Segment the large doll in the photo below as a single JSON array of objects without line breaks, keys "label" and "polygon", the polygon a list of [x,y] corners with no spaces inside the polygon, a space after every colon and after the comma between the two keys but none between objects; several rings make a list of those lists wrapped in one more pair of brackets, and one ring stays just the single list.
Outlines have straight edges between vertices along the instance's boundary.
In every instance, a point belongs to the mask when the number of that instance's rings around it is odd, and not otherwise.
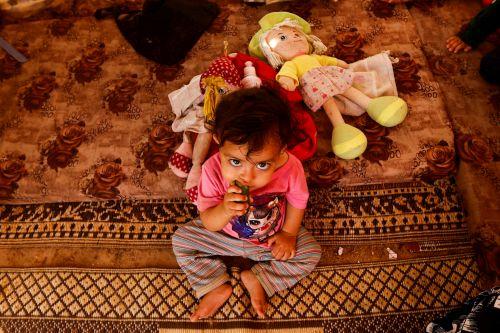
[{"label": "large doll", "polygon": [[259,57],[265,57],[274,68],[282,67],[275,78],[283,88],[290,91],[295,90],[299,85],[305,103],[313,112],[323,107],[334,128],[332,136],[332,149],[335,154],[344,159],[352,159],[361,155],[366,148],[367,142],[366,136],[358,129],[345,123],[338,107],[334,100],[334,96],[342,96],[362,107],[375,121],[384,126],[391,127],[401,123],[407,114],[407,105],[401,98],[394,96],[385,96],[372,98],[352,86],[354,74],[347,63],[333,57],[322,55],[326,50],[326,46],[315,36],[311,34],[310,24],[298,16],[287,12],[276,12],[265,15],[259,22],[261,28],[253,37],[249,46],[250,54]]}]

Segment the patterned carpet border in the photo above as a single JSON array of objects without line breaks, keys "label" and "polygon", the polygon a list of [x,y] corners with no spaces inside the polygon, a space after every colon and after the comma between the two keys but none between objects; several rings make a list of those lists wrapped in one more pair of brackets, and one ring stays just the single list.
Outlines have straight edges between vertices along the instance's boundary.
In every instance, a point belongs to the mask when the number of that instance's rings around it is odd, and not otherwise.
[{"label": "patterned carpet border", "polygon": [[[428,322],[444,314],[446,310],[435,310],[423,312],[394,314],[375,316],[367,316],[352,318],[334,318],[328,321],[306,322],[296,322],[274,323],[270,325],[268,321],[242,321],[240,326],[236,328],[214,324],[209,328],[203,327],[203,333],[254,333],[267,332],[271,325],[273,332],[279,333],[281,329],[287,331],[282,333],[305,333],[370,332],[402,332],[402,329],[405,333],[422,332]],[[50,319],[16,319],[0,320],[0,333],[2,327],[8,333],[60,332],[78,332],[107,333],[111,332],[130,333],[189,333],[200,332],[200,324],[184,322],[181,327],[174,327],[180,325],[168,325],[155,321],[137,321],[95,320],[91,319],[83,320],[60,319],[56,320]]]},{"label": "patterned carpet border", "polygon": [[[276,294],[270,300],[269,320],[323,320],[341,317],[420,311],[428,309],[444,309],[456,306],[478,292],[479,272],[472,256],[445,256],[438,258],[406,260],[395,263],[388,262],[352,265],[321,267],[291,289]],[[196,302],[185,276],[179,270],[165,269],[111,270],[71,269],[0,269],[0,318],[8,319],[23,318],[83,318],[130,319],[141,320],[152,319],[164,322],[184,322]],[[233,293],[222,309],[215,316],[213,321],[248,320],[255,318],[249,299],[242,287],[237,269],[231,269]]]},{"label": "patterned carpet border", "polygon": [[[432,185],[414,182],[406,183],[405,188],[397,188],[400,184],[384,184],[342,188],[312,188],[309,206],[303,224],[319,239],[361,242],[392,237],[426,240],[441,234],[446,234],[447,239],[465,240],[467,232],[464,213],[454,184],[448,180]],[[168,242],[177,226],[197,217],[196,207],[183,199],[166,199],[162,200],[106,201],[100,202],[74,202],[39,204],[7,205],[0,206],[0,245],[23,245],[51,241],[97,241],[111,244]]]}]

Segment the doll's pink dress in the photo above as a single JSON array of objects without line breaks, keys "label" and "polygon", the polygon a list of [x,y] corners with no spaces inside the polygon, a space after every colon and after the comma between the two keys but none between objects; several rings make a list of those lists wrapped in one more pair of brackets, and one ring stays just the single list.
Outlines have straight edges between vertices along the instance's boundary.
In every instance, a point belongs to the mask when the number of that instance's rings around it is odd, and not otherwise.
[{"label": "doll's pink dress", "polygon": [[301,92],[305,103],[312,111],[316,111],[321,108],[324,103],[330,98],[343,93],[353,85],[354,72],[350,69],[345,69],[338,66],[320,66],[312,69],[306,72],[299,80],[300,82]]}]

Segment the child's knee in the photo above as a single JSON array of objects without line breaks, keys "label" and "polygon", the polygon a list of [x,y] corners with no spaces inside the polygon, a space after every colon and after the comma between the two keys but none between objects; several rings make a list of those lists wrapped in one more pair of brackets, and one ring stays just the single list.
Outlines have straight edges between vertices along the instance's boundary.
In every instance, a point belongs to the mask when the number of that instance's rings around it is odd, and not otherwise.
[{"label": "child's knee", "polygon": [[322,252],[320,244],[315,240],[313,241],[311,252],[312,258],[311,260],[314,266],[315,267],[319,262],[320,261]]},{"label": "child's knee", "polygon": [[173,234],[171,239],[172,243],[172,247],[174,252],[176,255],[181,252],[186,247],[181,245],[186,241],[186,237],[188,233],[189,232],[187,227],[185,226],[179,226]]},{"label": "child's knee", "polygon": [[308,269],[312,271],[316,266],[319,262],[321,258],[321,246],[311,235],[311,239],[308,240],[306,244],[304,244],[302,249],[299,249],[298,253],[298,257],[297,259],[307,265]]}]

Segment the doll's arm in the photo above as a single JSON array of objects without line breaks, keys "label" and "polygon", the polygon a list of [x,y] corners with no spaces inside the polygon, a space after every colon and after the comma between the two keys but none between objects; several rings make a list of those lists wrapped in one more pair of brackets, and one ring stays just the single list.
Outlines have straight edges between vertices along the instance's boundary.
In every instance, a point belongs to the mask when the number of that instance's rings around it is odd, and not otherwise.
[{"label": "doll's arm", "polygon": [[279,83],[282,88],[288,91],[294,91],[297,85],[293,79],[289,77],[285,76],[281,76],[278,80]]},{"label": "doll's arm", "polygon": [[276,76],[276,79],[280,84],[283,88],[289,91],[293,91],[299,84],[298,79],[298,71],[296,66],[292,61],[288,61],[284,63],[281,69]]},{"label": "doll's arm", "polygon": [[349,66],[347,63],[341,60],[334,57],[327,56],[323,55],[312,55],[316,57],[319,62],[322,66],[338,66],[344,68],[348,68]]}]

